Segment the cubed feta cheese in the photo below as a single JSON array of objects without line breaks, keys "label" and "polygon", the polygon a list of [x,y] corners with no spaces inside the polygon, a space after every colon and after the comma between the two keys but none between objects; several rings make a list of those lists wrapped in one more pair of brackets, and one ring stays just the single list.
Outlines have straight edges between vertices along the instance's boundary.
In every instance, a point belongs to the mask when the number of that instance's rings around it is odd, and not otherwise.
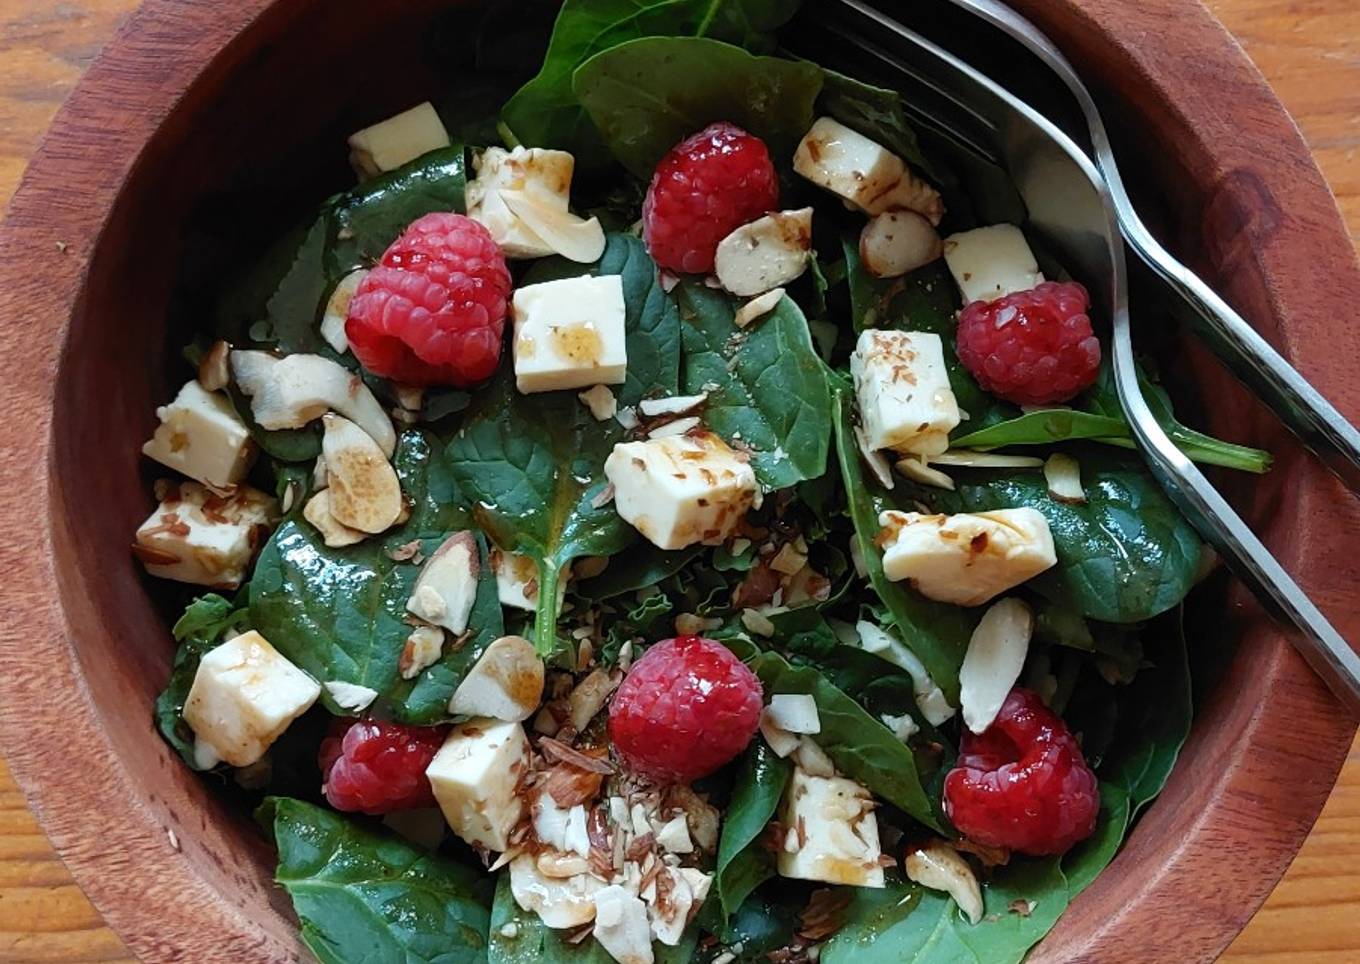
[{"label": "cubed feta cheese", "polygon": [[912,209],[934,224],[938,224],[944,212],[943,202],[937,191],[910,171],[902,159],[878,143],[827,116],[817,120],[798,146],[794,160],[795,171],[819,186],[839,196],[855,208],[872,216],[894,209]]},{"label": "cubed feta cheese", "polygon": [[936,455],[948,449],[948,433],[960,423],[960,413],[949,383],[940,336],[931,333],[868,329],[861,333],[850,362],[866,443],[870,450],[892,449],[905,454]]},{"label": "cubed feta cheese", "polygon": [[165,494],[157,509],[136,532],[134,552],[152,576],[230,590],[240,586],[252,557],[262,543],[278,514],[275,499],[249,486],[240,486],[229,496],[218,495],[196,482],[161,482]]},{"label": "cubed feta cheese", "polygon": [[944,242],[944,258],[967,304],[976,301],[991,301],[1011,293],[1030,290],[1044,281],[1035,257],[1021,229],[1011,224],[997,224],[950,235]]},{"label": "cubed feta cheese", "polygon": [[184,704],[183,717],[196,736],[196,751],[200,763],[212,765],[218,759],[238,768],[257,762],[291,722],[311,707],[321,693],[321,685],[276,651],[260,633],[251,630],[220,645],[203,656]]},{"label": "cubed feta cheese", "polygon": [[431,151],[449,146],[451,142],[449,136],[432,104],[425,102],[355,133],[348,138],[351,165],[361,177],[372,177],[397,168]]},{"label": "cubed feta cheese", "polygon": [[1037,510],[1025,507],[972,514],[929,515],[891,510],[881,513],[879,543],[884,547],[883,568],[889,580],[908,580],[916,590],[931,599],[963,606],[977,606],[1043,572],[1056,563],[1055,545],[1046,519]]},{"label": "cubed feta cheese", "polygon": [[884,886],[884,871],[878,860],[882,857],[872,795],[864,787],[847,778],[811,776],[796,766],[790,779],[781,805],[780,822],[795,839],[784,844],[777,857],[778,872],[784,877],[855,886],[880,888]]},{"label": "cubed feta cheese", "polygon": [[605,472],[615,491],[614,504],[621,517],[661,549],[678,549],[695,544],[719,545],[727,539],[756,500],[758,486],[751,466],[715,434],[704,432],[681,436],[670,436],[642,441],[616,444],[605,464]]},{"label": "cubed feta cheese", "polygon": [[226,489],[240,482],[249,470],[257,452],[248,429],[224,395],[205,391],[195,379],[185,384],[173,402],[156,410],[160,424],[151,440],[142,447],[144,454],[166,466],[200,482],[218,489]]},{"label": "cubed feta cheese", "polygon": [[598,384],[622,384],[626,378],[625,306],[621,278],[615,275],[568,278],[517,288],[513,297],[514,339],[513,343],[514,367],[518,391],[529,393],[586,387]]},{"label": "cubed feta cheese", "polygon": [[505,851],[509,835],[524,811],[516,789],[525,764],[528,745],[522,726],[518,723],[474,718],[454,727],[426,771],[437,802],[452,830],[465,841],[496,851]]}]

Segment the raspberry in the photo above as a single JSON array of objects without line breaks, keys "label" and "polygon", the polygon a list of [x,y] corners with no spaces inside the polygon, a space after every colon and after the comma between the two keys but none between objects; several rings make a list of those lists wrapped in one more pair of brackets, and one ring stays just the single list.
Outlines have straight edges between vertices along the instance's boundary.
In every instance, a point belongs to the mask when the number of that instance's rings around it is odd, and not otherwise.
[{"label": "raspberry", "polygon": [[715,123],[678,144],[658,164],[643,205],[643,233],[649,252],[658,265],[676,272],[705,273],[713,271],[715,251],[720,241],[734,230],[778,206],[778,178],[766,146],[761,140],[728,122]]},{"label": "raspberry", "polygon": [[1088,316],[1089,296],[1079,283],[1045,282],[1028,291],[1010,294],[994,301],[970,303],[960,314],[957,336],[957,353],[961,362],[985,390],[1019,405],[1042,405],[1066,402],[1096,380],[1102,353]]},{"label": "raspberry", "polygon": [[414,221],[386,251],[380,263],[363,279],[350,303],[345,329],[353,352],[364,367],[375,374],[406,384],[471,386],[492,376],[499,361],[511,279],[503,254],[484,226],[466,217],[450,213],[430,213]]},{"label": "raspberry", "polygon": [[754,674],[721,643],[695,636],[684,636],[658,642],[635,662],[616,693],[610,708],[609,733],[616,749],[631,770],[658,780],[687,783],[713,772],[742,752],[756,732],[763,703],[762,686]]},{"label": "raspberry", "polygon": [[1098,782],[1064,722],[1045,707],[1036,693],[1018,687],[1010,691],[994,723],[980,735],[964,732],[958,759],[944,781],[944,811],[964,837],[988,846],[1001,847],[1035,856],[1061,854],[1093,832],[1099,808]]},{"label": "raspberry", "polygon": [[355,811],[376,815],[396,810],[435,806],[435,800],[425,771],[444,741],[445,728],[408,726],[389,722],[336,720],[320,747],[318,761],[323,777],[323,792],[330,805],[341,811]]}]

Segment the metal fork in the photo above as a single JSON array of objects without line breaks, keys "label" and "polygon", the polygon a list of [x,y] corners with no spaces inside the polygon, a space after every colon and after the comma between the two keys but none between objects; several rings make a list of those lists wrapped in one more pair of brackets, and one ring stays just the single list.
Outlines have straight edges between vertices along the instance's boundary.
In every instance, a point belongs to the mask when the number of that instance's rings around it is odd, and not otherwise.
[{"label": "metal fork", "polygon": [[892,77],[910,105],[932,126],[968,149],[1008,170],[1029,212],[1029,226],[1054,245],[1079,277],[1092,283],[1111,315],[1115,384],[1124,413],[1154,476],[1199,532],[1269,607],[1296,626],[1295,645],[1352,716],[1360,720],[1360,658],[1207,479],[1164,433],[1144,399],[1138,381],[1130,331],[1127,272],[1115,200],[1100,173],[1075,143],[1050,121],[969,65],[861,0],[824,0],[815,5],[816,45],[823,56],[841,42],[860,74],[867,70]]}]

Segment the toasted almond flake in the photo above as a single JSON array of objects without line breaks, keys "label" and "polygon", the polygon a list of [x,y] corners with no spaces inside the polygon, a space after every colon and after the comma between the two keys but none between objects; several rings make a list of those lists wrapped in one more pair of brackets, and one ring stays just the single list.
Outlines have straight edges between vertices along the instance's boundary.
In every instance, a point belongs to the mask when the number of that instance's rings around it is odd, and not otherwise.
[{"label": "toasted almond flake", "polygon": [[807,556],[805,552],[800,552],[793,543],[785,543],[769,564],[771,568],[780,573],[791,576],[796,574],[807,565]]},{"label": "toasted almond flake", "polygon": [[952,449],[940,454],[928,457],[928,463],[935,465],[983,468],[1042,468],[1043,460],[1036,457],[1000,454],[979,451],[968,449]]},{"label": "toasted almond flake", "polygon": [[981,733],[990,726],[1019,676],[1024,664],[1033,627],[1033,615],[1028,605],[1018,598],[1007,597],[990,606],[973,632],[959,672],[960,702],[965,723],[972,732]]},{"label": "toasted almond flake", "polygon": [[201,387],[207,392],[216,392],[225,388],[230,383],[230,367],[229,362],[230,346],[225,340],[218,340],[203,357],[198,368],[197,379]]},{"label": "toasted almond flake", "polygon": [[698,416],[690,416],[665,423],[652,429],[648,433],[648,437],[653,439],[665,437],[683,435],[696,428],[702,423]]},{"label": "toasted almond flake", "polygon": [[1053,453],[1044,464],[1043,468],[1049,495],[1056,501],[1066,504],[1082,504],[1086,502],[1086,495],[1082,486],[1079,464],[1075,458],[1064,453]]},{"label": "toasted almond flake", "polygon": [[599,509],[613,501],[615,493],[615,489],[612,482],[605,485],[591,500],[591,504],[592,508]]},{"label": "toasted almond flake", "polygon": [[929,466],[924,460],[914,457],[906,457],[894,463],[897,471],[907,478],[922,484],[951,491],[955,490],[955,484],[952,478],[946,474]]},{"label": "toasted almond flake", "polygon": [[865,463],[880,484],[886,489],[891,490],[894,486],[894,481],[888,460],[882,453],[872,449],[861,426],[855,425],[854,434],[860,453]]},{"label": "toasted almond flake", "polygon": [[665,415],[682,415],[698,407],[708,399],[707,392],[693,395],[645,399],[640,402],[638,407],[644,416],[655,417]]},{"label": "toasted almond flake", "polygon": [[784,287],[776,287],[751,299],[736,310],[734,317],[734,323],[738,329],[743,329],[773,311],[783,298],[786,293]]},{"label": "toasted almond flake", "polygon": [[775,627],[771,620],[764,614],[756,610],[747,608],[742,611],[741,620],[744,627],[753,634],[767,638],[773,636],[775,632]]},{"label": "toasted almond flake", "polygon": [[578,393],[578,398],[588,409],[597,421],[604,421],[615,417],[617,412],[617,401],[612,391],[606,385],[596,385],[589,389]]},{"label": "toasted almond flake", "polygon": [[940,840],[933,840],[906,856],[904,870],[909,878],[925,887],[949,893],[972,923],[976,924],[982,919],[983,905],[981,890],[976,878],[968,864],[951,846]]}]

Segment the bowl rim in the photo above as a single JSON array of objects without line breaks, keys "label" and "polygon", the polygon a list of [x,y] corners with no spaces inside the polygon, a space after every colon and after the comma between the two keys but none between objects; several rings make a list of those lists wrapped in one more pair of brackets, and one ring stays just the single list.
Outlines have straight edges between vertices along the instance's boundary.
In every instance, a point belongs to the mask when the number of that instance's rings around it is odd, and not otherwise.
[{"label": "bowl rim", "polygon": [[[167,834],[162,814],[143,800],[90,713],[94,706],[65,614],[53,545],[65,538],[52,456],[53,392],[66,346],[68,321],[82,303],[85,275],[105,223],[146,144],[212,64],[242,48],[243,35],[277,4],[271,0],[244,0],[224,5],[180,0],[147,0],[116,33],[65,103],[34,155],[0,229],[0,359],[4,419],[0,430],[0,514],[16,537],[0,547],[0,563],[17,576],[0,590],[7,619],[0,629],[0,665],[42,671],[0,673],[0,743],[38,821],[104,919],[139,957],[175,957],[269,961],[297,958],[300,948],[213,890]],[[1190,959],[1211,959],[1236,935],[1284,871],[1320,812],[1355,730],[1275,628],[1256,623],[1255,672],[1271,680],[1280,697],[1252,707],[1236,706],[1221,692],[1208,708],[1215,725],[1236,726],[1233,758],[1214,777],[1210,804],[1177,827],[1179,795],[1151,808],[1143,823],[1162,823],[1183,839],[1153,867],[1133,852],[1115,862],[1146,877],[1139,899],[1113,907],[1094,886],[1076,902],[1035,956],[1044,960],[1090,959],[1134,952],[1129,934],[1165,935],[1173,918]],[[1333,199],[1294,124],[1240,48],[1198,0],[1022,0],[1017,4],[1067,47],[1101,37],[1109,57],[1081,67],[1106,78],[1123,69],[1138,76],[1141,94],[1168,109],[1167,123],[1226,171],[1246,168],[1263,153],[1288,172],[1283,184],[1270,186],[1288,217],[1244,254],[1259,274],[1281,348],[1326,393],[1343,401],[1345,387],[1325,362],[1329,353],[1296,318],[1342,317],[1360,295],[1360,270]],[[1233,840],[1240,866],[1256,868],[1250,880],[1236,880],[1232,908],[1204,914],[1194,892],[1219,847],[1211,828],[1238,819],[1244,805],[1268,814],[1271,832]],[[1189,77],[1190,65],[1203,76],[1231,77],[1235,97],[1250,105],[1253,124],[1239,129],[1216,114],[1212,100],[1168,87]],[[1260,743],[1286,742],[1294,730],[1313,742],[1312,771],[1300,781],[1288,749],[1251,764],[1246,760]],[[1301,464],[1295,493],[1305,506],[1316,509],[1342,496],[1323,471]],[[1306,585],[1326,586],[1330,573],[1309,565],[1305,538],[1294,541],[1284,561]],[[165,904],[147,897],[151,890],[193,913],[172,936],[158,931]],[[1176,22],[1174,34],[1154,30],[1111,44],[1109,24],[1142,24]],[[1304,257],[1329,263],[1330,288],[1295,276]],[[87,804],[113,802],[123,811],[91,833]],[[1300,512],[1299,529],[1325,539],[1325,518]],[[1360,599],[1334,600],[1350,624],[1360,624]],[[75,202],[62,189],[75,171],[90,189]],[[1221,187],[1230,206],[1246,188],[1228,178]],[[58,319],[48,327],[19,324],[24,317]],[[32,525],[35,497],[47,518]],[[100,122],[112,114],[123,123],[115,130]],[[53,766],[60,760],[80,760],[81,766]]]}]

